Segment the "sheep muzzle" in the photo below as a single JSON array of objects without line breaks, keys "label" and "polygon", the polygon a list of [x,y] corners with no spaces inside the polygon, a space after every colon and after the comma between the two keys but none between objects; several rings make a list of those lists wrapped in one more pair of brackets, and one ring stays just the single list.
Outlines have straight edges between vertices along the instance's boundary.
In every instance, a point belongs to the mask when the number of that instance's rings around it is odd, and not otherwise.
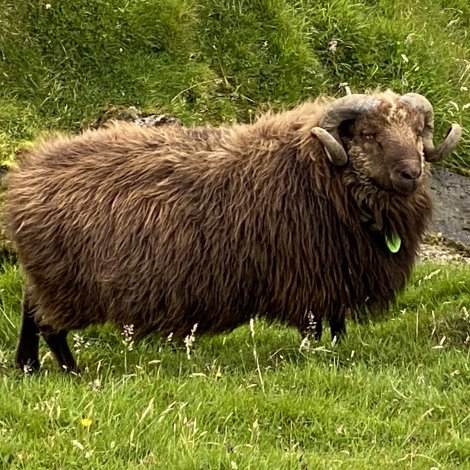
[{"label": "sheep muzzle", "polygon": [[421,163],[418,159],[413,161],[407,161],[397,164],[393,169],[390,176],[393,188],[403,193],[411,193],[417,189],[421,181],[423,172]]}]

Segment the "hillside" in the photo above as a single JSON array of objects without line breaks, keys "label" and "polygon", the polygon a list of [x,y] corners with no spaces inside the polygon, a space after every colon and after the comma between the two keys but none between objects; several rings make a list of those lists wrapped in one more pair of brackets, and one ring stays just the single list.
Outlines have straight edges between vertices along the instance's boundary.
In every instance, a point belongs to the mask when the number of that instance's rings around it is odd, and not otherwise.
[{"label": "hillside", "polygon": [[135,3],[124,0],[79,0],[72,2],[0,0],[0,159],[9,161],[18,147],[51,130],[75,131],[96,122],[102,114],[121,107],[135,106],[148,111],[163,111],[176,115],[186,123],[203,122],[248,121],[260,110],[290,106],[321,93],[341,95],[347,85],[355,92],[370,88],[392,88],[399,92],[415,91],[424,94],[433,102],[437,118],[436,136],[441,136],[450,121],[458,121],[466,130],[459,151],[446,163],[465,169],[470,169],[470,37],[470,6],[466,0],[377,1],[239,0],[143,0]]}]

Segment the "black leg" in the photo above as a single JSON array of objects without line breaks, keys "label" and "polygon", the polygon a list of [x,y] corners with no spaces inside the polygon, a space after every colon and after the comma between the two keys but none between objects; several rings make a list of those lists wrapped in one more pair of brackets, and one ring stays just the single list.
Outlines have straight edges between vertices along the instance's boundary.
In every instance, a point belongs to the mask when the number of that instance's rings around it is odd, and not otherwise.
[{"label": "black leg", "polygon": [[26,372],[32,372],[38,370],[40,366],[39,359],[39,330],[34,319],[34,314],[36,310],[32,297],[28,289],[24,293],[22,309],[23,309],[22,317],[22,321],[16,353],[15,360],[17,367]]},{"label": "black leg", "polygon": [[80,370],[77,365],[67,342],[67,331],[60,331],[56,332],[46,328],[41,329],[41,333],[47,344],[59,363],[59,365],[64,372],[71,372],[80,373]]},{"label": "black leg", "polygon": [[346,335],[346,331],[345,318],[344,314],[338,314],[338,316],[333,317],[329,319],[329,323],[330,327],[332,341],[337,343]]},{"label": "black leg", "polygon": [[322,318],[323,317],[319,316],[315,319],[314,326],[314,331],[313,335],[315,340],[318,341],[320,341],[322,336],[323,328]]}]

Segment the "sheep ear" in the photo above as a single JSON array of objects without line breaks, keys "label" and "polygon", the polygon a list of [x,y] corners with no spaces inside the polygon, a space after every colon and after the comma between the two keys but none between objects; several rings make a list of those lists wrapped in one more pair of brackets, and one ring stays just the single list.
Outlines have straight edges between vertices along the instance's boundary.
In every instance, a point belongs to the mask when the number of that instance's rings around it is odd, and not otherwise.
[{"label": "sheep ear", "polygon": [[325,152],[329,159],[334,165],[341,166],[347,163],[348,159],[347,153],[341,143],[332,135],[326,130],[320,127],[315,127],[311,129],[311,133],[317,138],[318,138],[323,145]]}]

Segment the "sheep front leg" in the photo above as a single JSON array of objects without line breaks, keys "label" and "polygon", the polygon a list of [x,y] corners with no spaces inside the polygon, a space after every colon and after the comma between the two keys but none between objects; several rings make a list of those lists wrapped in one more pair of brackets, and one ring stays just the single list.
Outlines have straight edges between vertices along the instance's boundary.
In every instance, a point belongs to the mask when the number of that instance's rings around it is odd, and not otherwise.
[{"label": "sheep front leg", "polygon": [[334,316],[329,319],[329,323],[331,334],[332,342],[337,343],[343,339],[346,335],[345,314],[341,313],[336,316]]}]

